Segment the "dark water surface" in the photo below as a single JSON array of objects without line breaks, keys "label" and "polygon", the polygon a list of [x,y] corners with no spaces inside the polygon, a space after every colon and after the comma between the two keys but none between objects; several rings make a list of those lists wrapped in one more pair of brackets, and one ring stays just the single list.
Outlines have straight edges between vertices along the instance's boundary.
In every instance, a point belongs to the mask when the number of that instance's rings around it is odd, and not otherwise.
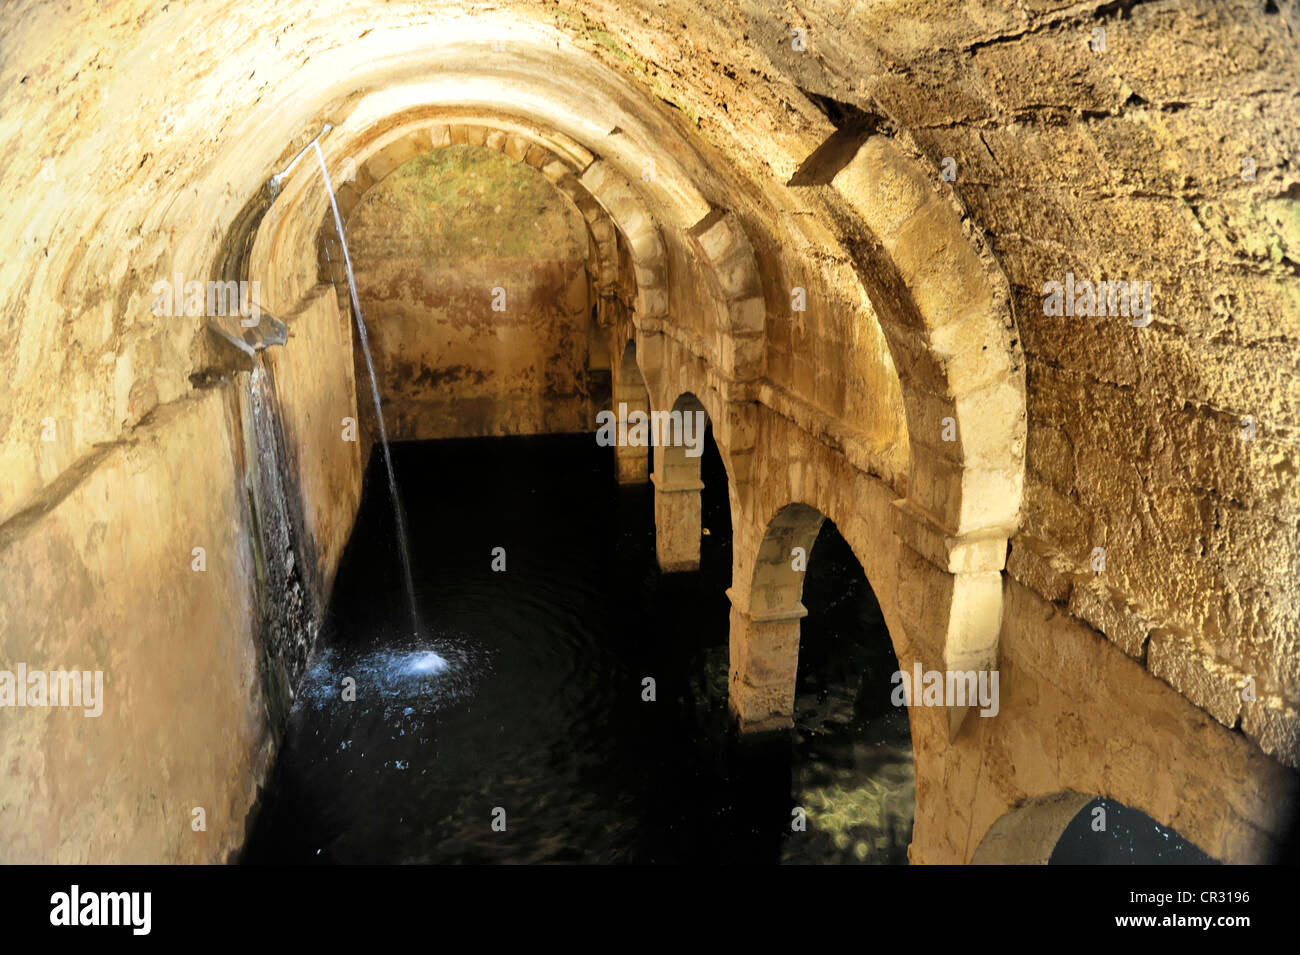
[{"label": "dark water surface", "polygon": [[[378,462],[372,460],[361,513],[338,576],[325,633],[308,665],[286,738],[243,858],[252,863],[727,862],[905,862],[912,821],[913,777],[906,713],[889,705],[890,675],[897,667],[879,611],[855,558],[828,522],[809,560],[795,732],[740,742],[728,729],[727,652],[731,543],[724,473],[711,440],[704,462],[704,536],[701,572],[661,576],[654,561],[653,487],[618,488],[611,453],[586,436],[429,442],[394,446],[394,462],[408,519],[417,600],[425,633],[411,635],[388,495]],[[807,812],[807,832],[791,831],[793,808]],[[506,571],[491,570],[496,547],[505,548]],[[655,702],[643,701],[645,678],[655,680]],[[347,677],[355,681],[355,702],[343,699]]]},{"label": "dark water surface", "polygon": [[1063,831],[1049,859],[1049,865],[1210,865],[1219,864],[1197,846],[1185,839],[1175,830],[1160,825],[1143,812],[1102,797],[1096,797],[1081,809]]}]

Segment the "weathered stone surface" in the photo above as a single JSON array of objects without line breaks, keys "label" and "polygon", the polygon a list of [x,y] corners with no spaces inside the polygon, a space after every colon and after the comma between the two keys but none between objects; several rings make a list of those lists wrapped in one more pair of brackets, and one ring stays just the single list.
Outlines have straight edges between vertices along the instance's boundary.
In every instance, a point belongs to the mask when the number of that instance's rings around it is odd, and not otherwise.
[{"label": "weathered stone surface", "polygon": [[[311,151],[268,199],[266,186],[329,121],[321,149],[358,228],[386,186],[376,178],[432,147],[480,145],[541,169],[538,183],[557,183],[579,238],[539,272],[537,255],[496,257],[495,276],[454,267],[427,271],[390,255],[368,265],[369,289],[391,285],[402,320],[375,325],[401,434],[518,432],[586,426],[575,380],[591,368],[612,369],[613,394],[648,410],[690,390],[709,408],[732,485],[736,593],[745,608],[767,527],[785,506],[802,503],[835,521],[860,558],[885,611],[900,661],[940,664],[964,607],[951,575],[897,533],[895,502],[904,498],[969,555],[1013,538],[996,652],[1008,675],[1004,712],[950,737],[943,714],[912,713],[918,800],[913,861],[965,861],[1003,813],[1048,791],[1109,792],[1231,861],[1256,859],[1272,841],[1299,756],[1293,715],[1300,700],[1300,499],[1296,479],[1300,310],[1296,11],[1291,4],[989,2],[889,0],[852,11],[822,0],[799,6],[809,46],[793,48],[789,10],[760,0],[735,5],[629,0],[502,1],[491,8],[365,1],[323,18],[307,2],[204,6],[123,0],[110,15],[15,3],[0,11],[0,149],[8,200],[0,210],[0,376],[0,544],[5,652],[115,658],[122,672],[171,660],[168,640],[209,599],[199,592],[143,613],[134,644],[122,608],[150,604],[155,563],[199,529],[247,534],[240,512],[243,434],[210,407],[235,381],[197,316],[155,314],[155,282],[233,274],[261,281],[262,308],[286,319],[292,338],[274,365],[287,442],[326,588],[355,510],[361,448],[338,444],[339,420],[356,407],[346,337],[319,293],[327,204]],[[36,800],[67,769],[7,735],[1,805],[31,814],[11,857],[123,859],[217,859],[231,846],[259,773],[262,732],[245,658],[255,642],[238,597],[221,606],[202,659],[248,692],[217,707],[225,733],[202,768],[161,723],[184,710],[193,661],[177,662],[179,682],[133,695],[129,728],[85,743],[124,757],[122,794],[139,788],[149,760],[176,764],[170,798],[220,779],[221,827],[204,846],[159,828],[147,804],[118,820],[106,803],[78,825],[127,834],[114,843],[53,835],[72,802]],[[1116,315],[1046,315],[1043,287],[1073,278],[1151,283],[1151,324]],[[509,332],[470,312],[464,295],[427,303],[420,291],[536,281],[531,287],[551,305]],[[1252,678],[1262,692],[1232,730],[1223,674]],[[55,591],[77,594],[77,618],[45,620],[37,610]],[[619,479],[646,480],[645,449],[619,449]],[[788,687],[765,683],[763,706],[780,721]],[[152,523],[127,525],[112,498],[120,493]],[[618,364],[631,340],[642,363],[634,380]],[[592,304],[607,340],[588,350]],[[248,572],[229,569],[231,593],[248,592]],[[1097,547],[1107,556],[1100,580],[1088,566]],[[116,620],[114,637],[86,621]],[[87,566],[108,577],[87,590]]]},{"label": "weathered stone surface", "polygon": [[[535,171],[497,154],[467,147],[436,152],[402,167],[368,193],[348,223],[359,294],[367,322],[390,438],[400,440],[584,431],[595,427],[587,382],[589,305],[584,262],[587,250],[583,219]],[[364,418],[373,422],[364,362],[357,362]]]},{"label": "weathered stone surface", "polygon": [[347,317],[339,315],[336,295],[325,290],[289,323],[292,347],[270,349],[266,354],[275,372],[285,436],[289,446],[297,452],[292,456],[307,526],[311,531],[324,591],[328,593],[348,539],[361,494],[361,440],[349,440],[348,421],[356,419],[358,404],[351,360],[354,338]]},{"label": "weathered stone surface", "polygon": [[[102,715],[90,718],[77,709],[5,708],[0,758],[6,768],[0,790],[0,841],[6,862],[94,863],[223,860],[242,846],[245,819],[270,753],[256,638],[253,558],[247,505],[231,478],[237,468],[231,435],[238,426],[228,385],[174,403],[126,442],[105,451],[79,483],[0,541],[0,657],[5,668],[100,670],[103,674]],[[207,832],[191,830],[193,808],[206,810]],[[193,570],[197,547],[204,548],[205,571]]]}]

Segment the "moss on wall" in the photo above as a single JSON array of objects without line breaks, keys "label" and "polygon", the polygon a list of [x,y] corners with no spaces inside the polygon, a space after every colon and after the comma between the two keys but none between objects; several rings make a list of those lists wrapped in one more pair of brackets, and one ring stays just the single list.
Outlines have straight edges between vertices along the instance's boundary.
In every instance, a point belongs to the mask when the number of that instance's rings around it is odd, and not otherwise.
[{"label": "moss on wall", "polygon": [[358,266],[398,253],[409,254],[414,243],[429,263],[484,258],[533,258],[582,259],[585,249],[575,211],[560,201],[553,187],[532,168],[515,162],[497,151],[472,146],[449,146],[409,160],[367,195],[354,217],[364,223],[364,242],[355,243]]},{"label": "moss on wall", "polygon": [[410,160],[373,187],[355,209],[349,224],[360,298],[368,322],[389,434],[399,440],[510,434],[574,432],[588,428],[590,382],[586,365],[589,316],[585,262],[587,235],[580,213],[536,170],[492,150],[471,146],[448,146]]}]

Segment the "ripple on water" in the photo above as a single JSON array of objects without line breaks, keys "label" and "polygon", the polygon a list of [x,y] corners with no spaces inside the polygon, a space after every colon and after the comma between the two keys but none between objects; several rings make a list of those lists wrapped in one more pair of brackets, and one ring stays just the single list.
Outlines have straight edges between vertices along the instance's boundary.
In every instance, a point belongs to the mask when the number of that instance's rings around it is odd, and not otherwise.
[{"label": "ripple on water", "polygon": [[[451,862],[905,861],[913,796],[906,715],[891,711],[882,725],[864,723],[856,703],[864,678],[850,651],[868,635],[888,639],[857,621],[842,580],[830,580],[819,592],[849,639],[818,654],[801,645],[800,666],[816,677],[800,698],[794,749],[740,746],[730,735],[727,583],[731,569],[724,523],[706,540],[700,574],[663,577],[654,569],[653,499],[645,489],[606,494],[610,461],[588,468],[577,443],[549,440],[504,446],[491,444],[394,448],[413,475],[437,474],[438,495],[408,495],[415,548],[419,610],[427,629],[416,637],[399,631],[406,619],[390,546],[391,514],[381,496],[364,505],[332,598],[331,627],[308,666],[248,860],[331,863]],[[509,547],[509,573],[488,572],[485,557],[499,543]],[[595,502],[622,515],[618,521],[583,522],[576,517]],[[791,805],[807,809],[808,831],[791,832]],[[725,473],[717,467],[718,513],[726,514]],[[526,507],[517,491],[520,473],[530,476]],[[508,829],[491,828],[498,807],[506,813]],[[655,678],[658,696],[644,696],[646,677]]]}]

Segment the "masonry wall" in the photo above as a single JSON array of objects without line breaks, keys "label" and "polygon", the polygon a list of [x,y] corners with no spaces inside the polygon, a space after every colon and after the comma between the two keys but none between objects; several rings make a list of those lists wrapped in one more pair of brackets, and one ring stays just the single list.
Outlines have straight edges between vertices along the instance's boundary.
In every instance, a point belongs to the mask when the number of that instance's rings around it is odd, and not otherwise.
[{"label": "masonry wall", "polygon": [[[819,247],[816,228],[805,223],[812,237],[795,229],[763,239],[756,248],[764,292],[769,305],[766,327],[765,375],[770,381],[832,420],[845,432],[873,449],[879,459],[878,472],[887,475],[905,471],[907,459],[907,433],[897,375],[872,304],[865,298],[848,262],[830,256],[831,241]],[[829,241],[829,232],[820,237]]]},{"label": "masonry wall", "polygon": [[[6,863],[221,862],[243,843],[245,818],[271,754],[258,657],[251,530],[234,450],[239,419],[230,385],[222,385],[168,406],[126,441],[109,448],[66,494],[51,500],[17,527],[10,525],[0,546],[0,654],[6,668],[103,670],[104,703],[99,718],[65,708],[5,709],[0,747],[0,860]],[[205,549],[206,571],[193,570],[194,547]],[[206,832],[192,829],[196,806],[206,813]]]},{"label": "masonry wall", "polygon": [[[289,705],[268,675],[253,521],[245,472],[250,468],[239,394],[247,375],[219,379],[157,409],[124,440],[106,445],[0,530],[0,659],[5,669],[103,671],[103,715],[61,708],[4,708],[5,730],[0,736],[0,862],[150,863],[228,861],[243,844],[246,822],[277,747],[275,714]],[[359,443],[344,441],[339,420],[356,414],[351,373],[351,339],[331,293],[323,289],[299,314],[287,316],[291,339],[262,353],[273,368],[290,461],[284,477],[292,501],[300,502],[307,539],[292,542],[298,554],[315,555],[317,574],[306,578],[326,599],[360,499]]]},{"label": "masonry wall", "polygon": [[286,346],[270,348],[263,353],[274,370],[284,432],[290,455],[293,478],[300,498],[307,531],[311,534],[319,578],[324,594],[329,593],[360,502],[362,465],[360,432],[354,425],[358,416],[352,356],[354,337],[349,314],[340,315],[335,293],[322,287],[298,314],[287,317],[290,339]]},{"label": "masonry wall", "polygon": [[[347,227],[390,435],[395,440],[574,432],[592,428],[588,396],[588,329],[592,321],[588,293],[586,228],[578,212],[536,171],[489,149],[454,145],[412,160],[371,189],[353,213]],[[365,366],[357,363],[366,420],[372,420]]]}]

